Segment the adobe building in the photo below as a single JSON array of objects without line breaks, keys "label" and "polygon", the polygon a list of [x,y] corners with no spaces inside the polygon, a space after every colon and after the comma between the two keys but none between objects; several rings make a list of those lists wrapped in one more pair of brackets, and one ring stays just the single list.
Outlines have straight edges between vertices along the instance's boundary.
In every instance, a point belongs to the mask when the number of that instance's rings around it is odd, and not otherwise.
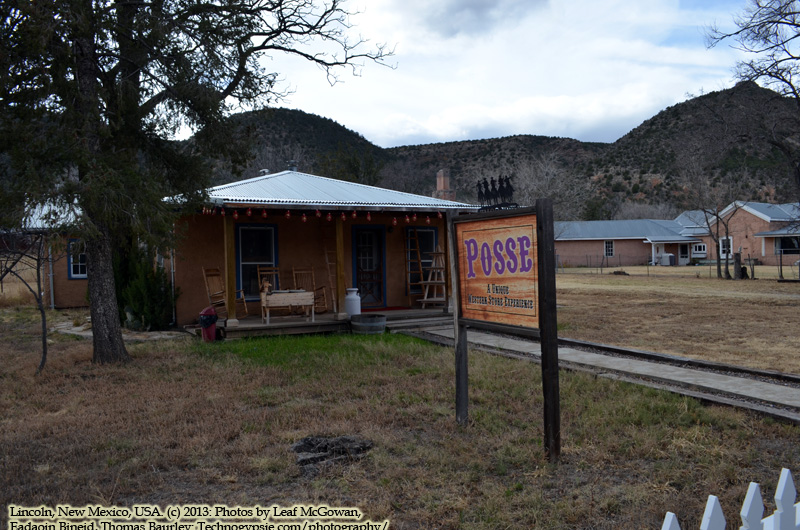
[{"label": "adobe building", "polygon": [[445,263],[433,263],[446,259],[446,216],[454,213],[477,210],[475,206],[450,200],[411,194],[288,170],[218,186],[207,190],[211,204],[203,211],[179,220],[178,227],[183,241],[175,251],[174,281],[181,294],[177,301],[177,324],[183,325],[195,322],[200,311],[210,304],[203,270],[216,269],[224,272],[227,297],[228,326],[235,326],[242,309],[235,292],[244,297],[248,315],[259,315],[261,305],[258,267],[278,269],[272,289],[289,290],[296,288],[292,272],[300,269],[313,271],[316,289],[324,291],[326,310],[343,313],[346,288],[357,288],[362,310],[415,307],[425,294],[424,284],[433,266],[443,267]]}]

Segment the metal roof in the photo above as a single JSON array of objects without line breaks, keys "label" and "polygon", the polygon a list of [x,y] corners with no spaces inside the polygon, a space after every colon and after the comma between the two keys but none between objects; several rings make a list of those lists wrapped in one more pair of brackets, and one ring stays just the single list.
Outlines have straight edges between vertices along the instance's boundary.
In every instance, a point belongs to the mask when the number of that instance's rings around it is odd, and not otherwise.
[{"label": "metal roof", "polygon": [[697,238],[690,237],[680,235],[676,236],[647,236],[645,239],[646,242],[651,243],[687,243],[700,242],[701,240]]},{"label": "metal roof", "polygon": [[783,228],[770,231],[760,232],[753,235],[756,237],[795,237],[800,235],[800,226],[795,225],[791,225]]},{"label": "metal roof", "polygon": [[[735,201],[718,213],[722,217],[728,216],[736,207],[744,210],[770,223],[796,221],[800,218],[800,204],[796,203],[780,204]],[[709,210],[707,214],[702,210],[690,210],[682,213],[674,220],[683,226],[681,234],[685,236],[699,236],[708,235],[709,231],[708,226],[716,224],[716,215]]]},{"label": "metal roof", "polygon": [[605,240],[636,239],[664,242],[688,242],[694,240],[690,237],[681,236],[682,225],[674,221],[645,219],[643,220],[612,220],[555,222],[555,240]]},{"label": "metal roof", "polygon": [[61,205],[57,205],[50,202],[42,204],[32,204],[27,206],[25,210],[25,216],[22,220],[22,225],[20,229],[27,232],[56,231],[67,229],[74,226],[77,222],[80,215],[80,209],[75,203],[71,206]]},{"label": "metal roof", "polygon": [[800,216],[800,207],[797,203],[781,204],[775,204],[751,202],[746,202],[739,205],[769,222],[788,221],[797,220]]},{"label": "metal roof", "polygon": [[674,221],[686,228],[695,228],[699,227],[706,228],[706,215],[703,210],[688,210],[680,214]]},{"label": "metal roof", "polygon": [[254,204],[270,206],[343,208],[364,207],[391,209],[435,209],[440,210],[461,209],[478,210],[479,206],[456,202],[323,177],[289,170],[213,187],[207,191],[210,198],[230,205],[241,204]]}]

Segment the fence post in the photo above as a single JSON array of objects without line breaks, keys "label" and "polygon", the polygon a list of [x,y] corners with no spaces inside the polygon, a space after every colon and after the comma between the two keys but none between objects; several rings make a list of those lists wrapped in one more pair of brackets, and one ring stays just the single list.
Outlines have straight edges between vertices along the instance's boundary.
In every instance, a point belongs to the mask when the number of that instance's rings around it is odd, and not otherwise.
[{"label": "fence post", "polygon": [[726,523],[719,500],[715,495],[709,495],[702,521],[700,526],[700,530],[725,530]]},{"label": "fence post", "polygon": [[796,491],[794,483],[792,479],[791,472],[785,468],[782,471],[776,490],[775,496],[776,510],[774,514],[773,530],[795,530],[796,526],[796,509],[795,505],[796,495]]},{"label": "fence post", "polygon": [[662,530],[681,530],[677,517],[674,513],[668,511],[661,529]]},{"label": "fence post", "polygon": [[[740,530],[795,530],[800,527],[800,503],[796,503],[797,493],[791,473],[788,469],[784,468],[781,473],[774,497],[776,506],[775,513],[763,519],[764,509],[760,488],[757,483],[751,482],[740,512],[742,523]],[[725,530],[726,522],[718,498],[713,495],[709,495],[700,527],[701,530]],[[677,517],[673,512],[667,512],[661,530],[681,530]]]},{"label": "fence post", "polygon": [[741,530],[762,530],[761,522],[763,517],[764,507],[759,485],[757,483],[751,482],[740,513],[742,522]]}]

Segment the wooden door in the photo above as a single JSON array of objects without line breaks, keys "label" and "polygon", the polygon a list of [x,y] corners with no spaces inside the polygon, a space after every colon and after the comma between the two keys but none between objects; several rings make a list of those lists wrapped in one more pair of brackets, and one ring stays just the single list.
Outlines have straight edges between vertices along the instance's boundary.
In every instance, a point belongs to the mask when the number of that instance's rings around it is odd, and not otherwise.
[{"label": "wooden door", "polygon": [[359,294],[361,298],[362,307],[385,307],[385,263],[384,236],[382,228],[363,227],[356,227],[354,231],[355,247],[354,259],[355,263],[355,285],[359,290]]}]

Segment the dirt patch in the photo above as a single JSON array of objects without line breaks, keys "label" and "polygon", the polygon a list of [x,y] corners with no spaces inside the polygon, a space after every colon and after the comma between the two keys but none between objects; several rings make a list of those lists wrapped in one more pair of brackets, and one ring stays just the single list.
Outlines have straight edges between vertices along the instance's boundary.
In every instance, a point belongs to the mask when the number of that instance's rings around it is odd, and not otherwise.
[{"label": "dirt patch", "polygon": [[800,308],[800,285],[767,280],[745,281],[727,281],[695,277],[630,275],[626,276],[565,274],[557,277],[559,334],[563,337],[641,349],[756,368],[800,373],[800,358],[795,354],[800,348],[800,337],[792,331]]}]

